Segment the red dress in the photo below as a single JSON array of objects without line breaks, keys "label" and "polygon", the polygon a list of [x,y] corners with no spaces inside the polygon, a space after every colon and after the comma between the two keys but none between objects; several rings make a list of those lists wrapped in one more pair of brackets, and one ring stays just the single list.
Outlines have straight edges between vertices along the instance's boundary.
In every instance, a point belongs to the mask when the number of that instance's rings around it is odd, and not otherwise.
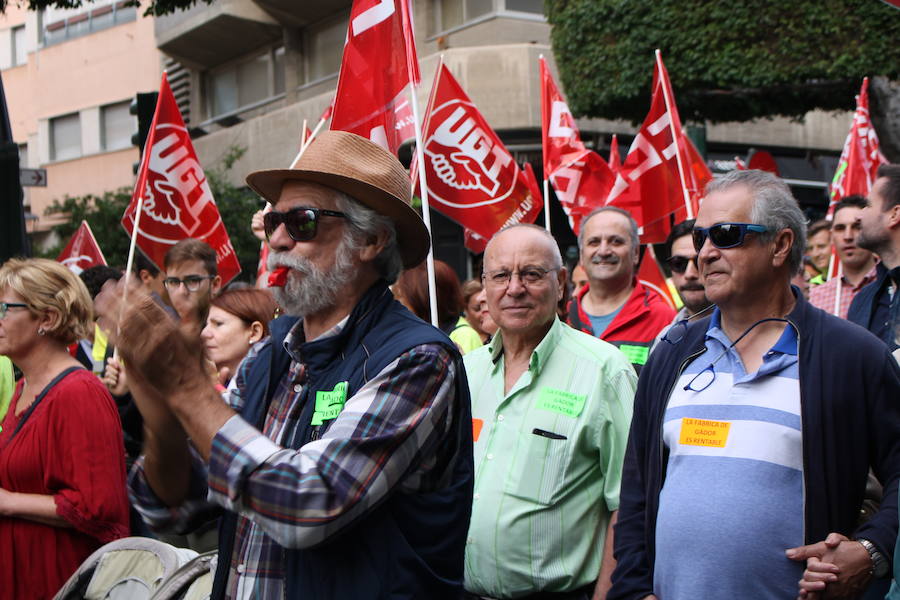
[{"label": "red dress", "polygon": [[85,559],[102,544],[129,535],[129,515],[126,491],[124,453],[121,427],[114,402],[98,378],[85,369],[76,369],[49,389],[14,437],[13,433],[24,413],[16,418],[15,407],[22,388],[20,382],[0,430],[0,487],[9,491],[53,496],[58,515],[70,523],[72,528],[55,527],[24,519],[0,517],[0,595],[5,598],[51,598]]}]

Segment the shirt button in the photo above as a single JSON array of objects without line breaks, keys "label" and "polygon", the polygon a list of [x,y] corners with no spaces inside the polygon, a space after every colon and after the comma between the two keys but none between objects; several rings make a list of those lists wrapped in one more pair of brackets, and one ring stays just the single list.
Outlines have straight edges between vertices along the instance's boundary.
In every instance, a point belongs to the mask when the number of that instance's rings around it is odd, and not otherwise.
[{"label": "shirt button", "polygon": [[470,537],[465,541],[469,544],[470,544],[474,543],[474,539]]},{"label": "shirt button", "polygon": [[302,386],[299,384],[298,384],[294,386],[293,389],[295,393],[300,393],[302,390]]},{"label": "shirt button", "polygon": [[497,418],[498,421],[502,421],[504,420],[504,416],[503,415],[499,415]]},{"label": "shirt button", "polygon": [[490,453],[486,455],[486,459],[488,460],[492,460],[493,458],[493,454]]},{"label": "shirt button", "polygon": [[236,569],[236,570],[239,574],[243,574],[244,573],[246,569],[244,564],[239,564]]},{"label": "shirt button", "polygon": [[480,499],[480,494],[476,493],[473,496],[473,497],[475,500]]}]

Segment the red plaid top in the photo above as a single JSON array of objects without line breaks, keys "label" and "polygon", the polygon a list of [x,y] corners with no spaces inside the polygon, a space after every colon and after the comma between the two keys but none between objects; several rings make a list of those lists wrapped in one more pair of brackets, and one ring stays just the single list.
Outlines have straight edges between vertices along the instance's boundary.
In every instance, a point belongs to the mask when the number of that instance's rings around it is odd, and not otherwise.
[{"label": "red plaid top", "polygon": [[847,282],[845,277],[834,277],[822,284],[811,287],[809,293],[809,300],[812,305],[834,315],[836,296],[840,287],[839,317],[846,319],[848,314],[849,307],[856,294],[866,285],[875,280],[876,276],[876,268],[874,267],[864,276],[856,286],[852,286]]}]

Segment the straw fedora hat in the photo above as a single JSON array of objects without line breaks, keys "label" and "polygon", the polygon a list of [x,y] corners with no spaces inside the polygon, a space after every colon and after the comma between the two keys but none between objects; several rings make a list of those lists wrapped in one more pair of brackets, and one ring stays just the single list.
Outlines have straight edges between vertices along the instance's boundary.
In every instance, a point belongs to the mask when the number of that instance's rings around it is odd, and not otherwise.
[{"label": "straw fedora hat", "polygon": [[410,268],[422,262],[428,253],[430,242],[429,233],[423,221],[410,205],[410,179],[400,162],[383,148],[363,137],[347,132],[330,130],[322,133],[309,146],[293,168],[255,171],[246,177],[246,184],[275,206],[278,200],[284,183],[288,181],[302,181],[320,184],[347,194],[379,214],[390,218],[395,225],[397,240],[404,267]]}]

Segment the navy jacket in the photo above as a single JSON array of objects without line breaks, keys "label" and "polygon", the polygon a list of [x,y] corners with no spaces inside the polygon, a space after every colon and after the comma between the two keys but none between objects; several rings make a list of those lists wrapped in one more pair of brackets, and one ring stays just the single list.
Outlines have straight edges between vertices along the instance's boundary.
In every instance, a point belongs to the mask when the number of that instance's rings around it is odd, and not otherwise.
[{"label": "navy jacket", "polygon": [[888,269],[880,261],[876,267],[877,276],[875,280],[862,288],[854,298],[849,308],[847,319],[867,329],[887,344],[888,348],[892,351],[898,348],[894,333],[890,327],[890,303],[887,296],[887,291],[890,281]]},{"label": "navy jacket", "polygon": [[[313,548],[285,549],[286,597],[319,600],[344,598],[386,600],[424,598],[458,598],[462,592],[465,542],[472,505],[473,473],[471,411],[467,381],[458,348],[443,333],[420,320],[395,301],[386,284],[380,281],[364,295],[339,335],[302,344],[300,350],[307,368],[299,423],[304,424],[292,433],[289,446],[296,449],[322,435],[333,420],[316,427],[311,425],[315,391],[332,390],[338,382],[348,381],[347,397],[353,396],[365,383],[402,354],[421,344],[442,344],[453,357],[456,365],[456,395],[448,417],[452,422],[452,431],[443,442],[435,470],[444,473],[438,490],[409,494],[395,490],[381,503],[336,536]],[[269,403],[291,360],[282,342],[298,319],[283,317],[272,322],[272,342],[261,351],[246,381],[247,398],[241,416],[261,429]],[[212,597],[222,599],[234,544],[236,516],[231,512],[223,517],[219,539],[219,559]]]},{"label": "navy jacket", "polygon": [[[805,496],[805,543],[821,542],[831,531],[871,540],[890,561],[898,531],[897,490],[900,471],[900,369],[883,344],[866,330],[814,308],[801,295],[788,318],[799,331],[798,341]],[[617,561],[609,600],[638,599],[652,593],[656,518],[669,454],[662,440],[662,424],[670,392],[686,364],[705,351],[704,340],[710,317],[689,325],[683,338],[677,344],[659,343],[641,373],[635,400],[633,419],[624,464],[618,520],[615,530],[615,557]],[[885,488],[880,511],[868,523],[856,528],[870,464]],[[748,540],[755,524],[747,523]]]}]

